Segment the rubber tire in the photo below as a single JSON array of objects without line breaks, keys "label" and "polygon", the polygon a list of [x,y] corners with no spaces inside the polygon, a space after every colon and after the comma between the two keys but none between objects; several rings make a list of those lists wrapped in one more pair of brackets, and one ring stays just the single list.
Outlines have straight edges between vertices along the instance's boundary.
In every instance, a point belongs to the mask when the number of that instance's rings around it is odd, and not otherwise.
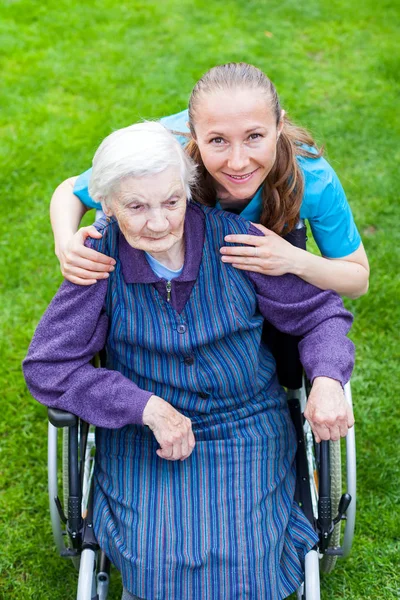
[{"label": "rubber tire", "polygon": [[[331,486],[331,495],[332,517],[336,517],[339,502],[342,495],[342,480],[341,457],[341,445],[340,440],[330,442],[330,464]],[[335,567],[338,557],[330,555],[324,554],[320,561],[320,570],[324,573],[331,573]],[[340,546],[341,527],[341,522],[339,522],[334,529],[330,539],[329,546],[331,548]]]}]

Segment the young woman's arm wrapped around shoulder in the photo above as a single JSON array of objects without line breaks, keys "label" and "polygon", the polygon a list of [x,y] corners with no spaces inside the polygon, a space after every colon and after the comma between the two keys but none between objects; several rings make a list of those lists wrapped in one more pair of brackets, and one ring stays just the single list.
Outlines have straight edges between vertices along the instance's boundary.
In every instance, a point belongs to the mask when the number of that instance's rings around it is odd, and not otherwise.
[{"label": "young woman's arm wrapped around shoulder", "polygon": [[50,215],[55,241],[55,252],[60,262],[61,271],[63,276],[73,283],[86,286],[94,284],[97,280],[106,279],[114,267],[115,262],[112,258],[100,253],[95,250],[85,246],[86,237],[98,238],[102,235],[92,226],[82,228],[78,230],[79,225],[83,216],[92,206],[84,204],[74,192],[74,187],[79,178],[73,177],[66,180],[58,186],[52,197],[50,207]]},{"label": "young woman's arm wrapped around shoulder", "polygon": [[305,415],[311,425],[317,441],[324,439],[336,440],[347,434],[347,430],[354,424],[354,416],[344,397],[343,386],[350,378],[354,363],[354,345],[347,336],[353,320],[352,315],[345,309],[339,296],[334,292],[321,290],[290,274],[275,278],[252,272],[247,273],[255,286],[260,310],[264,317],[279,330],[302,338],[299,347],[300,357],[307,375],[313,386],[307,404]]},{"label": "young woman's arm wrapped around shoulder", "polygon": [[[299,215],[308,221],[321,254],[318,256],[294,246],[262,225],[253,223],[265,236],[258,238],[251,236],[228,236],[225,241],[241,245],[234,247],[230,246],[221,248],[222,260],[238,268],[275,276],[290,273],[324,290],[331,289],[344,296],[356,298],[368,292],[369,266],[367,257],[343,188],[335,172],[324,158],[303,160],[305,183],[305,194]],[[257,252],[254,248],[245,245],[256,246]]]}]

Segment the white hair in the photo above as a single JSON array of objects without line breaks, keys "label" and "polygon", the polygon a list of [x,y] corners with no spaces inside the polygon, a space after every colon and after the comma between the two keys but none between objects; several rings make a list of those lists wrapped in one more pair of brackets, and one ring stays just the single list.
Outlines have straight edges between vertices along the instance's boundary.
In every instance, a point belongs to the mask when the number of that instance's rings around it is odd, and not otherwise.
[{"label": "white hair", "polygon": [[93,160],[93,166],[89,186],[89,194],[96,201],[108,204],[119,187],[121,182],[128,177],[141,177],[156,174],[174,166],[179,168],[182,182],[188,201],[191,197],[191,187],[196,181],[196,165],[187,155],[177,140],[161,123],[146,121],[115,131],[104,139],[95,153]]}]

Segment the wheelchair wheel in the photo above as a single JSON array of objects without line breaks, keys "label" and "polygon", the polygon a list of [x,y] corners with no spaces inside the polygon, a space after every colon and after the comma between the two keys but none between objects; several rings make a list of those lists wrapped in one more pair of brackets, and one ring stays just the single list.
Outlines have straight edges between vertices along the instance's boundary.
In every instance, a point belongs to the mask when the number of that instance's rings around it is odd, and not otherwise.
[{"label": "wheelchair wheel", "polygon": [[[330,456],[331,499],[333,517],[336,513],[342,493],[342,478],[341,455],[340,440],[334,441],[329,442]],[[304,428],[306,443],[307,457],[309,466],[310,480],[310,484],[314,514],[316,519],[318,515],[318,490],[319,486],[318,477],[318,460],[315,442],[309,425],[306,421]],[[337,563],[337,556],[323,554],[320,560],[320,568],[323,573],[331,573]],[[340,547],[341,525],[340,521],[335,527],[331,536],[329,544],[329,548]]]},{"label": "wheelchair wheel", "polygon": [[[85,447],[80,449],[83,454],[84,452],[84,470],[82,480],[82,517],[86,517],[89,496],[90,486],[92,480],[94,467],[94,449],[95,445],[94,428],[90,427]],[[69,463],[69,443],[68,428],[63,428],[62,451],[62,480],[63,502],[64,507],[68,507],[69,485],[69,471],[68,467]],[[72,561],[76,569],[79,570],[80,562],[80,557],[72,557]],[[71,544],[67,535],[68,542],[66,543]]]},{"label": "wheelchair wheel", "polygon": [[[334,442],[330,441],[330,463],[331,485],[331,495],[333,516],[336,516],[336,512],[342,495],[342,474],[341,455],[340,440]],[[335,556],[324,554],[320,562],[321,571],[325,573],[331,573],[335,566],[337,561],[337,556]],[[334,528],[330,541],[329,547],[340,547],[341,527],[341,521]]]}]

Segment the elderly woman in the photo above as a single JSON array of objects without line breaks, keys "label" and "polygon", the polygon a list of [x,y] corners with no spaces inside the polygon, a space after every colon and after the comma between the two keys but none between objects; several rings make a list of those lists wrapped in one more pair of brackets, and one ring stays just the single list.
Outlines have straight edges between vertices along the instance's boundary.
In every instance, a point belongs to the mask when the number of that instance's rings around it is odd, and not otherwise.
[{"label": "elderly woman", "polygon": [[[188,202],[195,177],[193,165],[171,134],[158,123],[143,123],[117,131],[104,140],[94,158],[90,194],[101,202],[108,220],[97,224],[103,238],[90,241],[92,247],[114,258],[117,266],[109,278],[87,287],[64,282],[38,326],[24,365],[25,378],[34,397],[45,405],[65,409],[96,425],[95,531],[99,543],[122,574],[125,597],[164,600],[276,599],[287,597],[303,581],[302,560],[317,538],[294,500],[294,459],[296,443],[283,389],[278,384],[271,352],[260,340],[264,317],[282,331],[301,336],[300,354],[312,387],[306,413],[318,438],[337,439],[354,423],[341,392],[353,366],[353,345],[346,337],[352,320],[336,293],[320,290],[292,275],[273,277],[237,269],[218,260],[219,249],[227,234],[263,235],[239,216]],[[107,357],[105,368],[94,369],[89,361],[105,345]]]}]

